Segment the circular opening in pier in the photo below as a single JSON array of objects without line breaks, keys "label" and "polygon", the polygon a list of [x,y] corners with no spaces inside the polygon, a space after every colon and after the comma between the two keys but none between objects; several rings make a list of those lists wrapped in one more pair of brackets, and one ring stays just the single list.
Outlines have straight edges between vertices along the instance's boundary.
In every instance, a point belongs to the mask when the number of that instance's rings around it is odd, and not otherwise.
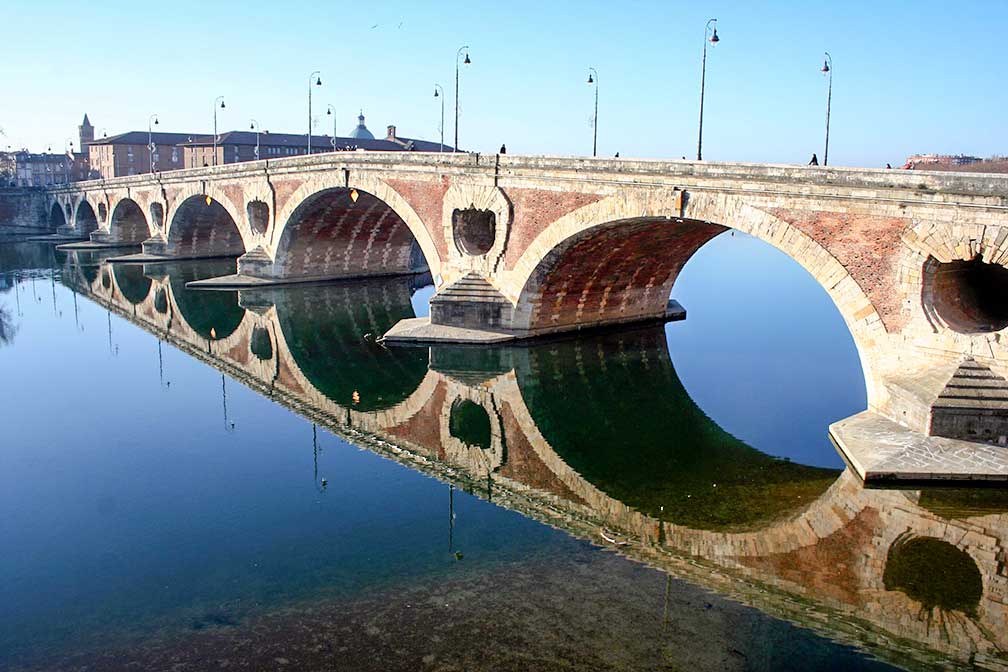
[{"label": "circular opening in pier", "polygon": [[258,200],[248,202],[247,209],[247,213],[250,226],[253,231],[258,234],[264,234],[267,230],[269,218],[269,208],[267,204]]},{"label": "circular opening in pier", "polygon": [[272,359],[273,355],[273,349],[271,340],[267,329],[263,327],[255,327],[252,331],[250,339],[250,351],[261,361],[266,361]]},{"label": "circular opening in pier", "polygon": [[159,288],[155,294],[154,305],[156,311],[161,314],[167,314],[168,310],[168,303],[166,291],[162,288]]},{"label": "circular opening in pier", "polygon": [[968,614],[975,615],[983,590],[981,575],[973,558],[964,551],[943,540],[931,537],[899,538],[889,549],[882,581],[886,590],[903,592],[929,610],[938,607],[947,611],[960,611]]},{"label": "circular opening in pier", "polygon": [[1008,270],[1001,265],[985,263],[979,256],[969,261],[961,260],[943,263],[931,257],[924,264],[924,303],[930,302],[936,314],[954,331],[961,333],[986,333],[998,331],[1008,327]]},{"label": "circular opening in pier", "polygon": [[460,251],[473,256],[479,256],[488,252],[494,246],[496,225],[494,212],[487,210],[480,210],[473,208],[468,208],[464,210],[454,209],[452,216],[452,220],[455,243]]},{"label": "circular opening in pier", "polygon": [[491,424],[489,415],[483,407],[467,399],[459,399],[452,403],[450,412],[449,423],[449,434],[467,445],[487,449],[491,448]]},{"label": "circular opening in pier", "polygon": [[151,220],[156,227],[163,230],[164,224],[164,206],[159,202],[155,202],[150,205],[150,212]]}]

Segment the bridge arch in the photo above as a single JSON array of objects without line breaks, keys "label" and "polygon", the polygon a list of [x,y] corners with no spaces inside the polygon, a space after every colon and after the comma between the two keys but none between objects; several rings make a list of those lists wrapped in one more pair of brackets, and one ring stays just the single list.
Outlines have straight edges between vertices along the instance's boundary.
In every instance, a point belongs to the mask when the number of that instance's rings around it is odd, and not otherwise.
[{"label": "bridge arch", "polygon": [[175,207],[167,232],[167,240],[172,256],[187,258],[239,256],[246,251],[246,239],[241,230],[239,223],[242,218],[236,217],[231,203],[220,200],[208,194],[201,193],[188,196]]},{"label": "bridge arch", "polygon": [[761,239],[788,255],[816,279],[837,307],[853,337],[863,368],[870,406],[881,392],[873,376],[872,348],[887,336],[874,304],[841,263],[821,245],[793,225],[746,203],[742,196],[695,194],[684,209],[683,193],[670,190],[657,193],[628,190],[580,208],[555,221],[534,238],[515,263],[504,288],[515,305],[513,329],[537,333],[663,316],[671,290],[683,266],[704,243],[731,228]]},{"label": "bridge arch", "polygon": [[109,221],[109,233],[117,240],[130,243],[141,243],[149,237],[151,232],[148,222],[143,210],[137,202],[127,197],[118,201],[112,211]]},{"label": "bridge arch", "polygon": [[55,230],[67,224],[67,220],[62,206],[58,201],[54,201],[51,206],[48,219],[48,229]]},{"label": "bridge arch", "polygon": [[82,198],[77,205],[76,211],[74,217],[74,228],[81,234],[88,234],[98,228],[98,221],[96,213],[90,202],[86,198]]},{"label": "bridge arch", "polygon": [[384,181],[365,175],[352,175],[347,179],[344,173],[332,171],[311,178],[294,191],[277,212],[269,236],[269,247],[273,257],[272,276],[278,277],[304,278],[401,274],[429,269],[435,275],[439,273],[442,261],[429,231],[421,219],[405,199]]}]

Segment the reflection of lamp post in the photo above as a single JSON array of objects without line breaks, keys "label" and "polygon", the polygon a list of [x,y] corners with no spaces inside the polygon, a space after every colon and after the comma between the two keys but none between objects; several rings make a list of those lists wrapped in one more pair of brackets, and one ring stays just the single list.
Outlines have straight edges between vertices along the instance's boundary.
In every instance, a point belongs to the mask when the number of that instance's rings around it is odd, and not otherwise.
[{"label": "reflection of lamp post", "polygon": [[235,423],[229,423],[228,418],[227,409],[226,394],[225,377],[222,372],[222,397],[223,405],[224,427],[227,432],[234,432],[235,428]]},{"label": "reflection of lamp post", "polygon": [[321,450],[318,444],[317,435],[317,426],[313,423],[312,427],[313,435],[313,452],[314,476],[313,480],[317,491],[321,493],[326,491],[328,483],[326,478],[319,479],[318,474],[318,455]]},{"label": "reflection of lamp post", "polygon": [[218,96],[214,101],[212,106],[213,114],[214,133],[213,140],[213,152],[212,165],[217,166],[217,146],[218,142],[217,125],[217,102],[220,101],[220,108],[225,109],[224,96]]},{"label": "reflection of lamp post", "polygon": [[593,139],[593,157],[597,156],[597,132],[598,110],[598,99],[599,87],[597,71],[593,68],[589,67],[590,74],[586,82],[590,85],[594,84],[595,88],[594,116],[593,125],[594,132]]},{"label": "reflection of lamp post", "polygon": [[435,87],[434,97],[440,97],[441,101],[441,120],[439,128],[440,134],[440,141],[439,152],[443,152],[444,138],[444,95],[443,88],[436,82]]},{"label": "reflection of lamp post", "polygon": [[155,145],[152,139],[152,121],[154,126],[159,124],[157,114],[149,116],[148,131],[148,147],[150,158],[150,173],[154,173],[154,155]]},{"label": "reflection of lamp post", "polygon": [[829,53],[825,51],[825,57],[824,64],[821,71],[824,75],[828,75],[829,82],[828,85],[827,110],[826,115],[826,127],[825,148],[822,166],[828,165],[828,153],[829,139],[830,117],[832,78],[832,61]]},{"label": "reflection of lamp post", "polygon": [[260,157],[260,137],[259,124],[255,119],[251,119],[250,124],[250,130],[254,130],[256,134],[256,138],[255,157],[258,160]]},{"label": "reflection of lamp post", "polygon": [[312,91],[312,79],[316,78],[315,86],[321,86],[320,71],[313,71],[309,77],[308,86],[308,125],[307,148],[307,154],[311,155],[312,117],[311,111],[312,111],[311,95]]},{"label": "reflection of lamp post", "polygon": [[459,59],[465,50],[465,55],[464,64],[470,64],[471,62],[468,51],[469,46],[464,46],[459,48],[457,53],[456,64],[455,91],[455,129],[454,146],[453,151],[458,151],[458,129],[459,107]]},{"label": "reflection of lamp post", "polygon": [[[702,68],[700,105],[700,115],[698,140],[697,161],[702,160],[702,139],[703,119],[706,57],[708,38],[712,45],[719,43],[716,26],[717,19],[710,19],[706,25],[703,51]],[[710,38],[706,37],[711,30],[711,24],[715,24],[713,28],[713,33]]]},{"label": "reflection of lamp post", "polygon": [[66,160],[65,183],[70,183],[70,176],[72,169],[72,165],[73,143],[72,139],[67,138],[65,141],[65,154]]},{"label": "reflection of lamp post", "polygon": [[337,124],[337,120],[335,112],[335,109],[330,103],[327,107],[327,116],[333,116],[333,134],[331,142],[334,153],[336,150]]}]

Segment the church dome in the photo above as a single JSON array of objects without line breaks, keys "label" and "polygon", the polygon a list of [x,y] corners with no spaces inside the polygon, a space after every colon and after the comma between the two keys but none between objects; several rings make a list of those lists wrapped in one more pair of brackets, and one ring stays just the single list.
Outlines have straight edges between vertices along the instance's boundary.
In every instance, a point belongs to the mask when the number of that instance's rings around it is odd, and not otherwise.
[{"label": "church dome", "polygon": [[374,140],[374,135],[365,127],[365,118],[362,111],[358,118],[358,126],[350,133],[348,137],[358,139]]}]

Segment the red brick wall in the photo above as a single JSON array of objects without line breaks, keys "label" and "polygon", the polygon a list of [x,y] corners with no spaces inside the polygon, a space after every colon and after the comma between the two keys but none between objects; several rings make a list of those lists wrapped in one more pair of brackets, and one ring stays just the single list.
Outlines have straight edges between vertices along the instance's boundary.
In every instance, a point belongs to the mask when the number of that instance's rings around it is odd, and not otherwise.
[{"label": "red brick wall", "polygon": [[208,205],[204,199],[199,197],[193,197],[186,200],[175,212],[169,231],[169,239],[172,254],[180,256],[218,256],[239,255],[244,252],[244,245],[235,222],[227,211],[218,201],[214,200]]},{"label": "red brick wall", "polygon": [[573,192],[559,192],[535,189],[509,188],[503,191],[513,207],[513,224],[505,258],[505,269],[509,270],[513,269],[517,261],[536,237],[557,219],[581,207],[599,201],[602,197],[598,195]]},{"label": "red brick wall", "polygon": [[[431,236],[441,260],[446,260],[448,253],[448,244],[445,238],[442,222],[442,217],[444,196],[449,186],[447,177],[442,177],[439,184],[423,182],[400,180],[386,180],[387,184],[404,198],[421,219]],[[428,260],[429,265],[437,260]]]},{"label": "red brick wall", "polygon": [[807,212],[773,208],[770,213],[794,226],[820,244],[842,264],[865,293],[878,312],[887,331],[893,334],[905,325],[906,317],[901,314],[899,297],[897,291],[897,263],[903,230],[912,224],[908,218],[879,217],[828,212]]}]

